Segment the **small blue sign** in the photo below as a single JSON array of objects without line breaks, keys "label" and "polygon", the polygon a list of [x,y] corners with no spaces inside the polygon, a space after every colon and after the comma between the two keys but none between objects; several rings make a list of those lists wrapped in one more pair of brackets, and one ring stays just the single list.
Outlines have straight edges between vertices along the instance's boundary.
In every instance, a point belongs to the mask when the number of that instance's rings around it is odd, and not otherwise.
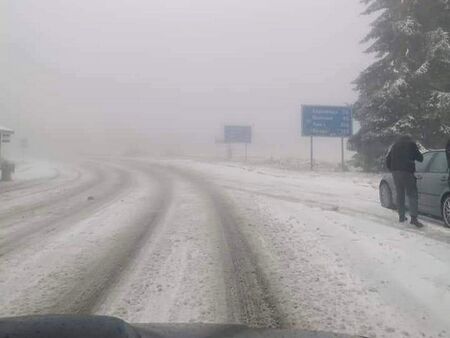
[{"label": "small blue sign", "polygon": [[350,137],[353,133],[353,128],[352,109],[348,107],[330,106],[316,106],[304,105],[302,108],[302,136],[334,137]]},{"label": "small blue sign", "polygon": [[251,126],[225,126],[224,129],[224,139],[225,143],[245,143],[250,144],[252,141],[252,130]]}]

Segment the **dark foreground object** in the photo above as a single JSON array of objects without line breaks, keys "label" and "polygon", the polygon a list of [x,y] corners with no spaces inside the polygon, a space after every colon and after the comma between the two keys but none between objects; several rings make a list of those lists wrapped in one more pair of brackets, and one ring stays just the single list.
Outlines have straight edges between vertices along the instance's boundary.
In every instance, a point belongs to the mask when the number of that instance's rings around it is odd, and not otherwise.
[{"label": "dark foreground object", "polygon": [[54,316],[37,316],[6,318],[0,320],[0,338],[126,338],[222,338],[237,337],[264,338],[268,337],[285,338],[291,338],[295,337],[306,338],[347,338],[351,336],[335,334],[297,330],[253,329],[238,325],[181,324],[129,324],[117,318],[100,316],[82,316],[56,315]]}]

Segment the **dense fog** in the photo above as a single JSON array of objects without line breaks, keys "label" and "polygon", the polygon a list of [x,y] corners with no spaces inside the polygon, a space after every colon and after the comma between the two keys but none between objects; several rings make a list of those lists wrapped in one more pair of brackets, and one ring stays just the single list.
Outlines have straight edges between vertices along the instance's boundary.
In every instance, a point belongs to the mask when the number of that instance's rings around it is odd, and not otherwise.
[{"label": "dense fog", "polygon": [[[223,126],[227,124],[244,124],[253,126],[254,141],[248,151],[251,156],[293,156],[306,159],[309,155],[309,139],[300,136],[300,108],[302,104],[331,104],[340,105],[353,103],[356,98],[352,82],[371,61],[371,57],[363,53],[366,46],[359,43],[369,30],[370,17],[360,15],[364,8],[358,0],[282,0],[215,1],[205,0],[129,0],[56,1],[6,0],[2,2],[0,20],[3,25],[1,33],[0,123],[16,130],[15,143],[8,147],[13,150],[21,138],[28,138],[32,152],[50,154],[63,153],[150,153],[182,155],[224,155],[224,146],[216,143],[223,139]],[[318,158],[336,161],[340,159],[338,139],[316,141]]]}]

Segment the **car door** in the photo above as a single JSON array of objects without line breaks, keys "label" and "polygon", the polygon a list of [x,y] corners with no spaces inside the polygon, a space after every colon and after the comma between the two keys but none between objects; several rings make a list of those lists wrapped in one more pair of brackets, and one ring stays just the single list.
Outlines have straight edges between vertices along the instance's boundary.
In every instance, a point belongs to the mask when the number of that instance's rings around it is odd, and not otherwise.
[{"label": "car door", "polygon": [[429,207],[426,202],[426,191],[424,188],[423,179],[428,175],[428,171],[430,164],[436,153],[434,152],[428,152],[423,154],[424,159],[422,163],[418,162],[416,164],[416,174],[417,182],[419,197],[419,212],[429,212]]},{"label": "car door", "polygon": [[448,165],[446,155],[444,151],[436,152],[430,163],[427,171],[423,174],[423,178],[421,179],[420,188],[423,204],[427,212],[438,217],[440,214],[440,200],[443,192],[448,186],[449,182]]}]

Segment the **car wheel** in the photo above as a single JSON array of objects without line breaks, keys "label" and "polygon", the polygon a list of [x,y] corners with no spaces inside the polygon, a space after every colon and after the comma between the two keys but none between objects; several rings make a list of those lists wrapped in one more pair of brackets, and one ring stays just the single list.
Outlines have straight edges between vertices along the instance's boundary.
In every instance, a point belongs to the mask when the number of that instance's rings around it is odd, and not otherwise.
[{"label": "car wheel", "polygon": [[444,199],[444,200],[442,204],[442,214],[444,222],[447,227],[450,227],[450,195],[447,195]]},{"label": "car wheel", "polygon": [[381,205],[382,207],[390,209],[394,209],[394,205],[393,201],[392,192],[389,186],[386,182],[382,182],[380,186],[379,191]]}]

